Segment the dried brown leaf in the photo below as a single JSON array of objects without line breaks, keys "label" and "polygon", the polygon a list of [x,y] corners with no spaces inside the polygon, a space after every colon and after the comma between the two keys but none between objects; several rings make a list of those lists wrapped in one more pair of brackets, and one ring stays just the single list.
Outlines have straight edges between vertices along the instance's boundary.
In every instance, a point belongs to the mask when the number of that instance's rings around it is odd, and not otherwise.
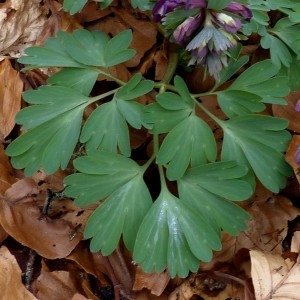
[{"label": "dried brown leaf", "polygon": [[265,253],[255,250],[251,250],[250,254],[252,265],[252,278],[255,291],[256,300],[278,299],[279,300],[300,300],[299,290],[300,292],[300,267],[299,262],[293,262],[288,259],[284,260],[280,255],[273,255],[269,253]]},{"label": "dried brown leaf", "polygon": [[[19,242],[33,249],[42,256],[50,259],[66,257],[82,239],[82,233],[77,229],[76,218],[72,218],[72,222],[65,219],[69,212],[64,207],[65,203],[61,201],[60,206],[56,208],[56,213],[50,210],[48,216],[41,212],[46,199],[46,193],[39,193],[38,188],[32,183],[33,179],[27,178],[16,183],[6,192],[4,199],[0,200],[0,222],[6,232]],[[81,209],[78,207],[75,216]],[[70,213],[74,214],[75,208]],[[36,192],[37,196],[33,196],[34,192]]]},{"label": "dried brown leaf", "polygon": [[166,287],[169,282],[170,278],[169,274],[167,272],[155,273],[147,273],[143,272],[141,268],[138,266],[136,270],[135,281],[134,280],[133,290],[136,291],[140,291],[144,288],[146,288],[151,291],[151,293],[157,296],[160,296],[164,291]]},{"label": "dried brown leaf", "polygon": [[15,117],[21,106],[21,95],[23,88],[23,83],[19,76],[19,73],[13,69],[9,60],[5,58],[0,64],[0,141],[7,137],[15,125]]},{"label": "dried brown leaf", "polygon": [[72,273],[68,271],[55,271],[51,272],[46,268],[43,262],[41,273],[32,286],[36,296],[40,300],[61,300],[72,299],[74,295],[75,295],[79,292],[78,289],[79,289],[78,284]]},{"label": "dried brown leaf", "polygon": [[25,287],[22,283],[21,276],[21,270],[15,258],[4,245],[0,249],[0,262],[1,268],[0,277],[1,299],[12,299],[33,300],[37,300]]},{"label": "dried brown leaf", "polygon": [[47,19],[48,9],[42,0],[33,0],[29,1],[21,0],[8,0],[4,3],[0,4],[0,55],[8,55],[12,57],[19,57],[22,53],[24,49],[33,44],[43,29],[44,24]]},{"label": "dried brown leaf", "polygon": [[296,161],[295,159],[295,155],[298,147],[300,144],[300,136],[298,135],[293,135],[292,139],[289,145],[285,158],[287,162],[291,165],[294,171],[296,177],[299,183],[300,183],[300,177],[298,173],[299,166]]},{"label": "dried brown leaf", "polygon": [[13,175],[14,174],[13,169],[10,163],[8,158],[5,153],[3,145],[1,143],[0,148],[0,194],[2,194],[3,195],[6,190],[15,182],[15,179]]},{"label": "dried brown leaf", "polygon": [[280,105],[273,105],[272,108],[274,116],[279,117],[285,118],[289,120],[289,123],[288,128],[293,131],[299,133],[300,133],[300,124],[299,119],[300,113],[295,110],[295,106],[297,102],[300,98],[300,91],[296,91],[298,92],[293,92],[289,94],[286,98],[288,105],[284,106]]}]

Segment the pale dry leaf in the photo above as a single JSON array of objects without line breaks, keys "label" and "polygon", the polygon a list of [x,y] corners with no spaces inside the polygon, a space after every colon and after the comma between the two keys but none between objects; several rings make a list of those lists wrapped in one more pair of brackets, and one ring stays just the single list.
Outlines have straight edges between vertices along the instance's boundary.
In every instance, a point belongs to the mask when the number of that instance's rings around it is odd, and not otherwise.
[{"label": "pale dry leaf", "polygon": [[166,287],[170,280],[170,276],[167,272],[155,273],[147,273],[143,272],[141,268],[138,266],[136,270],[135,281],[134,280],[133,290],[136,291],[140,291],[144,288],[146,288],[151,291],[151,293],[157,296],[160,296],[164,291]]},{"label": "pale dry leaf", "polygon": [[34,300],[38,299],[26,289],[22,282],[21,277],[21,270],[15,258],[4,245],[0,249],[0,262],[1,270],[0,275],[1,299],[11,299]]},{"label": "pale dry leaf", "polygon": [[15,125],[15,117],[21,106],[21,95],[23,88],[23,83],[19,76],[18,72],[12,68],[10,61],[8,59],[4,59],[0,64],[0,140],[4,140],[9,134]]},{"label": "pale dry leaf", "polygon": [[293,235],[293,237],[291,243],[291,248],[290,250],[291,252],[300,253],[300,231],[295,231]]},{"label": "pale dry leaf", "polygon": [[0,55],[2,56],[19,57],[23,53],[24,49],[32,45],[41,32],[47,19],[48,9],[42,0],[7,0],[4,4],[0,4]]},{"label": "pale dry leaf", "polygon": [[300,300],[300,265],[287,259],[285,260],[279,255],[274,255],[255,250],[251,250],[250,253],[252,268],[251,273],[255,292],[256,300],[267,300],[271,299],[282,300]]}]

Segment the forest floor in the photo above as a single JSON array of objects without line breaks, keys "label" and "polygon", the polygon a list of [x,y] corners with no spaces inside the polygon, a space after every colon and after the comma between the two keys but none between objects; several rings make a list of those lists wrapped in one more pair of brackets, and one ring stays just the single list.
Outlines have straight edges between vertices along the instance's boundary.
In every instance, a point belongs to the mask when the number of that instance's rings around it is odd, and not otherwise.
[{"label": "forest floor", "polygon": [[[47,72],[35,70],[24,73],[16,60],[28,46],[41,44],[59,30],[72,31],[79,28],[98,29],[112,35],[130,27],[133,31],[134,47],[139,53],[130,64],[117,66],[116,72],[122,80],[127,81],[133,72],[150,73],[156,81],[161,79],[167,67],[167,54],[156,28],[145,15],[132,10],[126,0],[121,5],[114,4],[106,10],[99,10],[96,3],[90,2],[81,13],[71,16],[61,10],[61,3],[53,0],[43,1],[27,1],[17,0],[0,2],[0,12],[7,14],[10,18],[0,18],[1,29],[0,38],[0,135],[2,143],[0,147],[0,268],[0,299],[43,299],[47,300],[118,299],[250,299],[297,299],[290,291],[300,291],[300,269],[299,262],[300,240],[300,205],[299,178],[294,157],[300,140],[299,136],[300,130],[299,113],[293,109],[300,96],[300,92],[293,92],[286,98],[288,106],[270,106],[266,114],[287,118],[289,122],[289,129],[294,135],[285,158],[295,170],[295,176],[289,179],[287,187],[277,195],[259,185],[253,197],[241,204],[252,216],[247,229],[234,238],[223,233],[222,240],[223,249],[215,253],[211,263],[202,263],[199,271],[184,279],[170,279],[167,272],[146,274],[137,266],[133,264],[131,255],[121,243],[112,255],[105,257],[98,253],[89,253],[89,242],[83,239],[82,230],[94,207],[83,208],[75,206],[71,199],[57,199],[57,192],[63,189],[63,182],[66,172],[60,171],[48,176],[42,171],[27,179],[22,171],[14,169],[5,153],[6,145],[21,132],[14,122],[15,115],[25,104],[21,98],[22,91],[40,86],[46,82]],[[202,83],[194,73],[185,76],[190,89],[196,92],[205,91],[210,85],[209,81]],[[265,55],[256,44],[249,44],[246,50],[254,61]],[[138,132],[132,142],[137,154],[147,137]],[[215,99],[207,98],[203,102],[220,115]],[[107,83],[100,79],[98,88]],[[218,127],[214,133],[219,134]]]}]

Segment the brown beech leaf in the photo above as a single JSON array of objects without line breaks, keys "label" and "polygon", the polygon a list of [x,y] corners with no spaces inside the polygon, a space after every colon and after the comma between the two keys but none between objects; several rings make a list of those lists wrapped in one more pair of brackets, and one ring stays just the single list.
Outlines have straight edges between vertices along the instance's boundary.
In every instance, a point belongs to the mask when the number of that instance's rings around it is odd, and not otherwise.
[{"label": "brown beech leaf", "polygon": [[279,300],[300,300],[300,265],[298,261],[296,263],[288,259],[284,260],[280,255],[273,255],[269,253],[265,253],[255,250],[251,250],[250,253],[252,268],[251,274],[255,291],[256,300],[278,299]]},{"label": "brown beech leaf", "polygon": [[12,299],[33,300],[38,299],[26,289],[22,282],[21,277],[21,270],[15,258],[4,245],[0,249],[0,262],[1,270],[0,275],[1,299]]},{"label": "brown beech leaf", "polygon": [[[32,182],[31,177],[17,182],[8,190],[3,198],[0,202],[0,222],[6,232],[19,242],[34,250],[40,255],[49,259],[62,258],[66,257],[72,251],[82,238],[82,233],[77,231],[76,224],[76,217],[73,222],[64,219],[68,214],[62,201],[60,208],[56,208],[57,214],[50,210],[48,216],[41,212],[46,199],[46,193],[43,192],[38,195],[38,190]],[[81,209],[77,208],[78,213]],[[24,190],[21,189],[23,185]],[[37,192],[36,196],[33,195]]]},{"label": "brown beech leaf", "polygon": [[298,173],[299,166],[296,161],[295,156],[298,148],[300,144],[300,135],[293,135],[292,139],[289,145],[285,158],[287,162],[291,165],[293,169],[297,179],[300,184],[300,177]]},{"label": "brown beech leaf", "polygon": [[35,292],[36,297],[40,300],[59,300],[72,299],[74,295],[78,294],[80,287],[80,282],[75,278],[79,275],[68,271],[56,271],[50,272],[43,262],[42,266],[41,273],[37,279],[33,283],[32,287]]},{"label": "brown beech leaf", "polygon": [[272,108],[274,116],[279,117],[285,118],[289,120],[289,124],[288,128],[293,131],[300,133],[300,124],[299,120],[300,112],[295,111],[295,106],[297,102],[300,98],[300,91],[296,91],[298,92],[293,92],[288,95],[285,99],[287,100],[288,104],[287,106],[277,105],[272,105]]},{"label": "brown beech leaf", "polygon": [[160,296],[164,291],[166,287],[169,282],[170,278],[167,272],[155,273],[147,273],[143,272],[141,268],[138,266],[136,270],[135,281],[134,280],[133,290],[136,291],[140,291],[144,288],[146,288],[151,291],[151,293],[157,296]]},{"label": "brown beech leaf", "polygon": [[6,155],[2,143],[0,146],[0,196],[1,194],[3,195],[6,190],[15,182],[15,179],[13,175],[14,174],[13,169],[11,165],[7,156]]},{"label": "brown beech leaf", "polygon": [[4,3],[0,3],[0,52],[2,55],[8,55],[12,57],[19,57],[22,53],[24,49],[33,44],[43,29],[44,24],[47,19],[48,9],[42,0],[33,0],[29,1],[21,0],[8,0]]},{"label": "brown beech leaf", "polygon": [[16,113],[20,110],[21,104],[21,95],[23,88],[23,84],[21,80],[17,71],[13,69],[9,60],[5,58],[0,64],[0,141],[7,137],[15,125],[15,119]]}]

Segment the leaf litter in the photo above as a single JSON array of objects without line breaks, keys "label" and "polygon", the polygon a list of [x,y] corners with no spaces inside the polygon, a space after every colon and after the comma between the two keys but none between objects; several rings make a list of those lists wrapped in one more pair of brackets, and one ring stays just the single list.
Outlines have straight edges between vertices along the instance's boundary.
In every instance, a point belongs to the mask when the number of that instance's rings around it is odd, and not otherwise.
[{"label": "leaf litter", "polygon": [[[108,257],[88,251],[88,242],[82,240],[82,232],[86,222],[94,207],[76,207],[70,199],[57,199],[53,196],[63,188],[62,184],[65,173],[61,172],[48,176],[41,171],[29,178],[24,178],[23,172],[13,169],[4,151],[4,147],[10,137],[20,133],[13,119],[21,106],[21,94],[23,86],[18,67],[14,65],[12,59],[20,56],[24,49],[34,44],[40,44],[59,29],[70,31],[78,28],[99,29],[114,35],[123,30],[129,28],[133,29],[133,43],[139,54],[133,59],[112,69],[112,74],[117,73],[119,78],[127,81],[136,70],[146,75],[154,71],[154,76],[157,81],[163,77],[167,64],[166,47],[157,48],[157,30],[146,16],[138,15],[127,3],[122,7],[115,1],[111,7],[102,11],[95,9],[95,4],[92,0],[80,14],[71,17],[67,14],[62,12],[60,3],[53,0],[43,1],[34,1],[10,0],[0,5],[0,52],[2,59],[0,66],[1,85],[0,92],[0,135],[2,143],[0,150],[0,239],[1,243],[0,252],[1,267],[5,270],[0,277],[1,294],[3,298],[26,299],[109,299],[121,296],[126,299],[192,299],[195,295],[207,299],[300,299],[299,292],[300,272],[299,265],[300,241],[299,232],[300,226],[297,217],[300,213],[296,199],[299,195],[297,181],[292,181],[281,194],[275,195],[259,185],[254,196],[241,204],[252,216],[247,229],[234,238],[226,234],[222,235],[222,250],[214,253],[213,260],[209,263],[202,263],[199,272],[191,275],[185,279],[176,278],[171,280],[166,272],[158,273],[143,273],[139,266],[132,265],[132,258],[121,241],[116,251]],[[288,105],[284,107],[273,105],[271,115],[287,118],[290,122],[290,129],[299,134],[298,112],[293,109],[299,97],[299,92],[295,91],[287,97]],[[294,158],[300,143],[299,136],[294,135],[285,159],[293,166],[298,181],[297,166]],[[188,75],[193,92],[204,92],[212,83],[208,81],[200,85],[195,76]],[[133,131],[132,147],[137,149],[147,141],[147,137],[139,132]],[[30,71],[32,76],[31,80],[25,79],[25,90],[29,89],[32,84],[40,85],[44,79],[35,71]],[[204,100],[215,114],[224,118],[215,100],[208,97]],[[208,125],[213,127],[218,137],[220,130],[209,120]],[[151,97],[140,101],[152,102]],[[250,50],[255,54],[255,44]],[[263,54],[257,52],[256,59]],[[290,230],[291,221],[295,226]]]}]

